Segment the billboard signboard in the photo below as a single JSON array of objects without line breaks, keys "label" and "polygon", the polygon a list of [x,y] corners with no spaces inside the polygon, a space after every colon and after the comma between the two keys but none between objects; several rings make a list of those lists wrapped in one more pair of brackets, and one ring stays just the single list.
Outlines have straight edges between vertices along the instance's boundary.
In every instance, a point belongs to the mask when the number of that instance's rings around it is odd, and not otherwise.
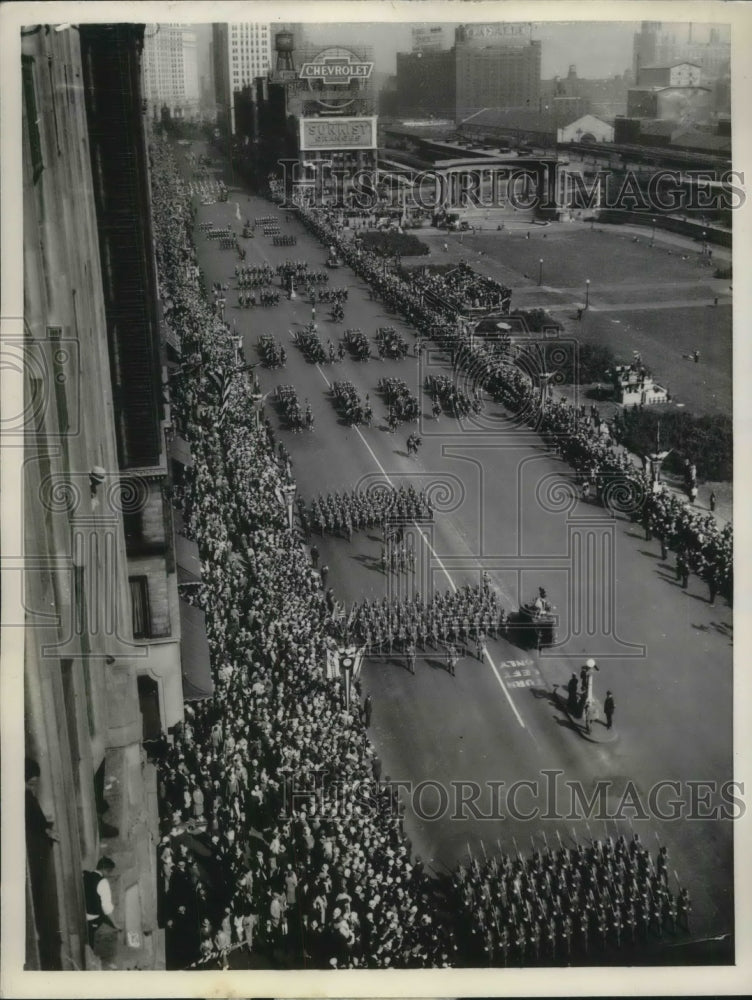
[{"label": "billboard signboard", "polygon": [[300,131],[300,151],[350,149],[374,149],[376,145],[376,116],[363,117],[303,118],[299,119]]},{"label": "billboard signboard", "polygon": [[365,81],[370,78],[373,68],[373,62],[363,61],[354,53],[344,48],[330,48],[319,53],[312,61],[303,63],[300,69],[300,79],[307,81],[321,81],[328,86],[349,86],[352,80]]}]

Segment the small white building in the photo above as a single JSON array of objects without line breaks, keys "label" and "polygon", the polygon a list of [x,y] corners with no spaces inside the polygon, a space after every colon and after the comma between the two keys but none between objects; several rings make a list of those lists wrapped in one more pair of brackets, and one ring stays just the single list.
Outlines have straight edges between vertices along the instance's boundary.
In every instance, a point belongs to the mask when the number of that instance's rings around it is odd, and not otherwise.
[{"label": "small white building", "polygon": [[702,70],[699,64],[688,62],[680,62],[669,65],[654,65],[644,66],[639,69],[637,76],[637,87],[697,87],[701,86]]},{"label": "small white building", "polygon": [[557,141],[561,143],[584,142],[590,143],[595,142],[614,142],[614,127],[603,119],[591,114],[587,114],[566,125],[557,129]]}]

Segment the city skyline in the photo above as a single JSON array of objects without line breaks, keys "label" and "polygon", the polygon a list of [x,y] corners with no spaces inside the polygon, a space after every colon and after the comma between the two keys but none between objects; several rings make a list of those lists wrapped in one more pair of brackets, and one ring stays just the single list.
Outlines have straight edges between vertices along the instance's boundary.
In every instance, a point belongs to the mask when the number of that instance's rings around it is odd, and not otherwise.
[{"label": "city skyline", "polygon": [[[640,31],[641,21],[605,22],[589,22],[586,27],[580,22],[532,22],[531,38],[542,41],[541,78],[546,79],[566,75],[573,64],[579,77],[596,79],[620,76],[632,68],[635,35]],[[429,22],[415,20],[396,23],[359,22],[331,24],[301,22],[308,43],[326,45],[332,44],[355,45],[361,43],[365,29],[374,51],[375,68],[379,73],[393,74],[396,70],[396,56],[398,52],[410,52],[412,48],[412,30],[418,27],[442,25],[450,39],[461,21]],[[211,34],[210,25],[196,24],[200,60],[209,56],[202,55],[202,49],[207,52]],[[693,25],[700,42],[714,26],[726,31],[727,27],[698,23]],[[672,27],[678,30],[690,22],[672,22]],[[273,34],[275,22],[269,22]]]}]

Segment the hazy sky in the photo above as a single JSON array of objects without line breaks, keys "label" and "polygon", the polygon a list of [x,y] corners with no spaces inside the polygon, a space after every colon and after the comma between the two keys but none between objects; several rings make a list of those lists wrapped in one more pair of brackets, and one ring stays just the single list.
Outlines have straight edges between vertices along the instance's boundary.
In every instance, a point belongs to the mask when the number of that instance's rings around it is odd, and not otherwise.
[{"label": "hazy sky", "polygon": [[[546,78],[566,74],[571,63],[577,66],[578,75],[585,77],[606,77],[622,73],[632,65],[633,34],[639,30],[639,23],[618,22],[552,23],[535,24],[532,37],[542,39],[542,76]],[[320,25],[306,24],[306,35],[314,44],[369,44],[373,46],[376,69],[394,73],[396,51],[410,51],[412,46],[411,29],[415,23],[389,24],[360,24]]]}]

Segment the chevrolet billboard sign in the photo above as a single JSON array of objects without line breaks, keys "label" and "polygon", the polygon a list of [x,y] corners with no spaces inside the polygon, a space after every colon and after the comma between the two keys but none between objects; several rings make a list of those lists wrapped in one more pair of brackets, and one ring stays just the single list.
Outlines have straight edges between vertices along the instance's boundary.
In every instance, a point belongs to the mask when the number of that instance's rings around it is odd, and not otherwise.
[{"label": "chevrolet billboard sign", "polygon": [[309,81],[320,80],[327,85],[348,85],[353,80],[369,80],[373,69],[373,63],[360,61],[354,54],[346,50],[338,49],[334,50],[326,50],[318,55],[314,61],[305,63],[300,67],[300,79]]}]

